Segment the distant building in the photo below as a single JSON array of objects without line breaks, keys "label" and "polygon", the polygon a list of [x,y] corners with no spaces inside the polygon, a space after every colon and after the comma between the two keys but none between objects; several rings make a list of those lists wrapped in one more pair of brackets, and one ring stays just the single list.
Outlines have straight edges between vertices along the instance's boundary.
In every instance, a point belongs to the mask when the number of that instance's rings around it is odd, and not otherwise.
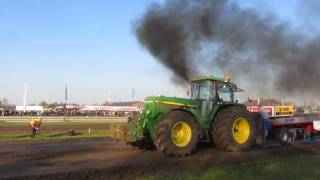
[{"label": "distant building", "polygon": [[131,106],[86,106],[80,110],[83,115],[90,116],[125,116],[138,114],[142,111],[139,108]]},{"label": "distant building", "polygon": [[2,108],[0,108],[0,116],[4,116],[4,109]]},{"label": "distant building", "polygon": [[251,99],[249,99],[243,103],[247,106],[259,106],[257,105],[264,106],[271,106],[288,105],[292,105],[292,103],[288,102],[283,102],[283,103],[280,101],[270,98],[265,99],[263,98],[258,98],[257,100]]},{"label": "distant building", "polygon": [[67,110],[79,110],[83,107],[79,105],[70,105],[69,104],[65,105],[66,106],[62,105],[58,106],[55,108],[57,111],[66,109]]}]

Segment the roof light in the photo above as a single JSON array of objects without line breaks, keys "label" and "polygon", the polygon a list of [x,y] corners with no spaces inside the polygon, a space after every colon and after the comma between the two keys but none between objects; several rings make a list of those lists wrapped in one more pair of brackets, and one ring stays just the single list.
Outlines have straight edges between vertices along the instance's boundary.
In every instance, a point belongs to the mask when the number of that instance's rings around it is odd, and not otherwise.
[{"label": "roof light", "polygon": [[231,77],[227,74],[224,75],[224,80],[225,82],[229,82],[231,79]]}]

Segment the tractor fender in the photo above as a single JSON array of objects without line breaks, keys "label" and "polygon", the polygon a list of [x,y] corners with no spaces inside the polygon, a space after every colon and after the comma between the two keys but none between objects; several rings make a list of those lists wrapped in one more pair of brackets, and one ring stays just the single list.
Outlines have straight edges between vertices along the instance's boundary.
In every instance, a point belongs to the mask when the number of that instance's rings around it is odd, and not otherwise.
[{"label": "tractor fender", "polygon": [[190,110],[181,108],[176,108],[174,109],[173,109],[167,113],[169,113],[175,111],[180,111],[188,113],[190,115],[198,122],[198,119],[196,117]]}]

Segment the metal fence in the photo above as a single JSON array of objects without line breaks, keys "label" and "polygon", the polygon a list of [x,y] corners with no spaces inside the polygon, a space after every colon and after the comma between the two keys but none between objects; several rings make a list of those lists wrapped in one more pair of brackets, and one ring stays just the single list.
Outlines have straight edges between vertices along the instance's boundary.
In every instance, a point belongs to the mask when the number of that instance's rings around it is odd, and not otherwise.
[{"label": "metal fence", "polygon": [[[46,116],[42,116],[42,122],[86,122],[111,122],[109,123],[118,122],[126,122],[128,121],[128,117],[80,117],[60,117]],[[25,122],[29,122],[31,119],[38,118],[37,116],[0,116],[0,122],[13,123]]]}]

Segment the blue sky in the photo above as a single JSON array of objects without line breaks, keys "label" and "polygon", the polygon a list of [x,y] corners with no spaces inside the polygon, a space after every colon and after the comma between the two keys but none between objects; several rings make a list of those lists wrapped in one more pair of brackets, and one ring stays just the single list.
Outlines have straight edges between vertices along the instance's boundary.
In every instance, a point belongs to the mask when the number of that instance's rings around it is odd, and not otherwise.
[{"label": "blue sky", "polygon": [[[163,94],[170,96],[181,96],[187,92],[182,87],[178,87],[171,82],[171,73],[155,61],[137,42],[133,33],[132,25],[143,13],[146,7],[153,1],[149,0],[132,1],[126,0],[53,0],[49,1],[37,0],[0,0],[0,67],[1,71],[0,84],[0,98],[8,98],[11,103],[21,104],[24,88],[24,82],[27,81],[29,86],[28,93],[28,103],[38,103],[42,100],[50,102],[62,102],[64,98],[64,85],[68,83],[69,101],[83,104],[104,103],[110,97],[112,101],[124,101],[131,100],[132,87],[135,89],[135,100],[143,100],[144,96]],[[298,24],[295,20],[298,1],[285,0],[281,1],[266,1],[240,0],[240,6],[253,7],[263,11],[274,11],[283,19]]]}]

